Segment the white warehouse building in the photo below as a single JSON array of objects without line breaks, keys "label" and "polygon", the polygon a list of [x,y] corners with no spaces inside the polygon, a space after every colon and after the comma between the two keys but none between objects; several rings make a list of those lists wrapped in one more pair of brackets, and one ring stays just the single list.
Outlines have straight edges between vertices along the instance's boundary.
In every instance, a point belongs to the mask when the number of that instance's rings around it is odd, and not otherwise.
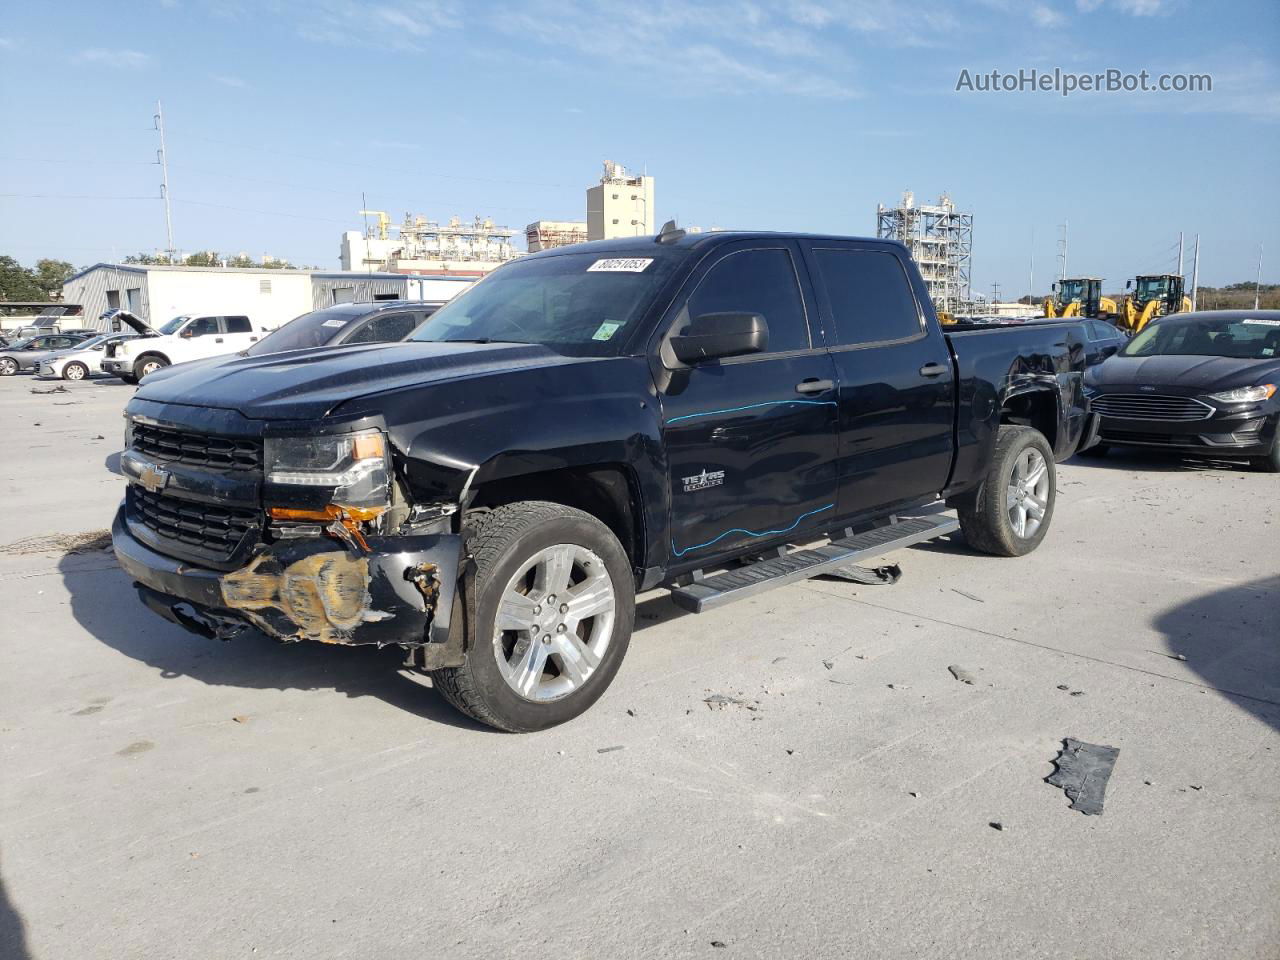
[{"label": "white warehouse building", "polygon": [[259,329],[274,329],[304,313],[338,303],[398,299],[446,301],[475,281],[468,278],[421,277],[396,274],[329,272],[292,269],[236,268],[114,264],[99,263],[70,277],[63,286],[63,302],[83,306],[83,325],[106,330],[106,324],[99,319],[108,309],[123,308],[157,326],[178,315],[205,314],[247,315]]}]

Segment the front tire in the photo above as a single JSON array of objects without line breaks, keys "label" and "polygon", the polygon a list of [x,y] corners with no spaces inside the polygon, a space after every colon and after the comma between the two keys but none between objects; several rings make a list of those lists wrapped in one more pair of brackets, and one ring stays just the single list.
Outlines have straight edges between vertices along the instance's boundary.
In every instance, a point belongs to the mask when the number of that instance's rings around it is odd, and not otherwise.
[{"label": "front tire", "polygon": [[1030,427],[1003,425],[999,429],[997,440],[987,475],[973,497],[958,506],[958,515],[965,540],[977,550],[997,556],[1022,556],[1034,550],[1045,537],[1052,519],[1056,497],[1056,472],[1052,452],[1047,440],[1040,432]]},{"label": "front tire", "polygon": [[138,385],[138,378],[130,374],[121,373],[117,374],[118,378],[127,384],[132,385]]},{"label": "front tire", "polygon": [[18,362],[9,357],[0,358],[0,376],[14,376],[18,371],[19,367]]},{"label": "front tire", "polygon": [[168,361],[159,355],[147,354],[140,358],[135,366],[135,378],[139,380],[158,370],[170,365]]},{"label": "front tire", "polygon": [[1260,457],[1253,458],[1252,463],[1254,468],[1262,472],[1273,473],[1280,473],[1280,424],[1278,424],[1276,434],[1269,453]]},{"label": "front tire", "polygon": [[468,517],[468,545],[475,561],[476,618],[463,666],[431,671],[434,687],[455,707],[480,722],[508,732],[532,732],[561,724],[583,713],[604,693],[616,674],[628,646],[634,619],[634,583],[628,558],[613,532],[596,518],[580,510],[544,501],[527,501],[497,507]]},{"label": "front tire", "polygon": [[69,362],[64,368],[62,374],[63,379],[71,381],[80,381],[86,379],[89,373],[87,366],[79,362]]}]

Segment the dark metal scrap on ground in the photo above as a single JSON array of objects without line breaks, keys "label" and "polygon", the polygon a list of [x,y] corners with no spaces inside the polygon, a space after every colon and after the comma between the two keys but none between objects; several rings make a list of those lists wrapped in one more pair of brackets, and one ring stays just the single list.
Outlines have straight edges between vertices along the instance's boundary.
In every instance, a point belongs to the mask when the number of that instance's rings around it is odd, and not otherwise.
[{"label": "dark metal scrap on ground", "polygon": [[1087,815],[1101,815],[1103,811],[1105,789],[1119,752],[1118,748],[1087,743],[1069,737],[1064,740],[1064,747],[1054,762],[1057,769],[1044,782],[1060,787],[1071,801],[1071,807]]}]

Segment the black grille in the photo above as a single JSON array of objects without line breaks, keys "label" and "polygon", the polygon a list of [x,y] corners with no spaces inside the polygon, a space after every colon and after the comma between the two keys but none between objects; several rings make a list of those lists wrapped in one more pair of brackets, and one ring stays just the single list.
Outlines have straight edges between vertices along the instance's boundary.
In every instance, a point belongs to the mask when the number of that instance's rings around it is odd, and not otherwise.
[{"label": "black grille", "polygon": [[139,487],[130,485],[129,496],[135,518],[160,536],[173,542],[187,544],[227,559],[233,554],[247,533],[260,530],[262,521],[260,511],[250,508],[218,506],[151,493]]},{"label": "black grille", "polygon": [[263,469],[263,448],[260,440],[235,438],[196,433],[141,423],[134,423],[132,447],[152,460],[173,463],[180,463],[232,471],[253,471]]},{"label": "black grille", "polygon": [[1193,398],[1150,394],[1106,394],[1094,398],[1091,407],[1105,417],[1120,419],[1172,421],[1193,421],[1206,419],[1214,415],[1215,408]]},{"label": "black grille", "polygon": [[1200,445],[1202,442],[1199,436],[1191,434],[1176,436],[1144,432],[1135,432],[1111,430],[1103,429],[1100,434],[1100,439],[1120,443],[1129,442],[1133,443],[1167,445]]}]

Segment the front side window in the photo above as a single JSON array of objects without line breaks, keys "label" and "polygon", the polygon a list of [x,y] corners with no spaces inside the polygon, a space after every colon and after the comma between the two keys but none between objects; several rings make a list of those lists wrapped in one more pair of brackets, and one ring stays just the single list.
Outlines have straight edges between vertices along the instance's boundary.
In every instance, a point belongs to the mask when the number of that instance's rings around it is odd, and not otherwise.
[{"label": "front side window", "polygon": [[402,340],[413,330],[417,322],[417,315],[410,313],[386,313],[373,317],[344,342],[349,344],[391,342]]},{"label": "front side window", "polygon": [[184,330],[184,335],[192,337],[196,337],[219,334],[218,319],[215,317],[198,317]]},{"label": "front side window", "polygon": [[688,302],[688,315],[691,320],[704,314],[725,312],[761,314],[769,330],[768,353],[807,349],[811,346],[804,307],[791,254],[784,248],[771,248],[739,251],[727,255],[713,266],[698,284]]},{"label": "front side window", "polygon": [[838,249],[816,249],[814,253],[833,316],[835,344],[856,345],[908,339],[922,334],[920,315],[907,276],[900,261],[892,253],[870,250]]}]

